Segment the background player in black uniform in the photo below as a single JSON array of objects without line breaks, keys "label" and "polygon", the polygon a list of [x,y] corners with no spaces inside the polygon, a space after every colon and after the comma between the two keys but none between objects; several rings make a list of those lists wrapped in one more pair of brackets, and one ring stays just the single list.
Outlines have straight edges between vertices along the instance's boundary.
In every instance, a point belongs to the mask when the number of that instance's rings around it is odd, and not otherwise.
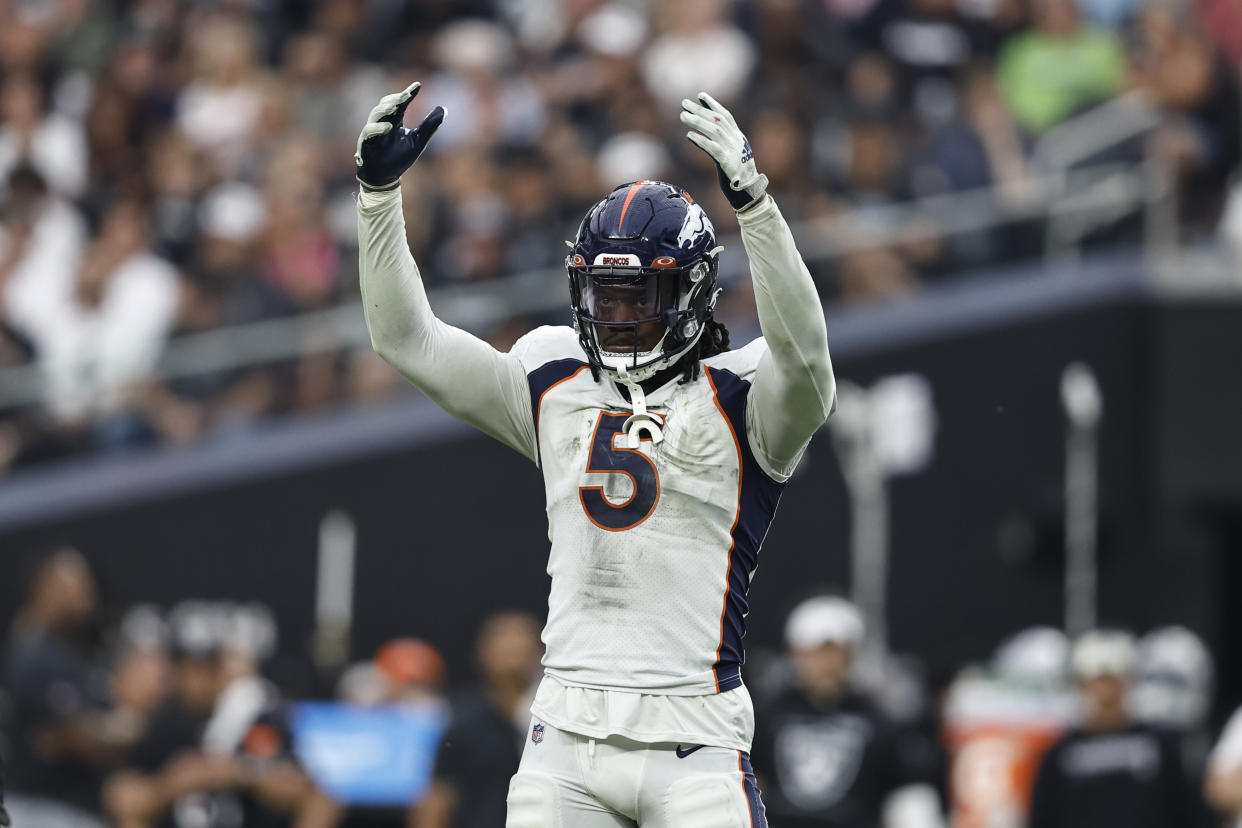
[{"label": "background player in black uniform", "polygon": [[529,699],[540,673],[541,646],[538,623],[530,616],[519,613],[500,613],[486,620],[477,641],[477,661],[482,683],[454,701],[452,722],[441,741],[432,786],[424,800],[411,813],[410,828],[489,828],[505,824],[506,798],[511,777],[518,771],[522,745],[527,735]]},{"label": "background player in black uniform", "polygon": [[898,809],[901,813],[892,824],[928,826],[944,824],[933,784],[935,748],[918,734],[900,729],[849,683],[852,657],[864,634],[863,622],[855,607],[843,598],[823,596],[808,599],[793,610],[786,625],[786,639],[794,672],[793,681],[757,709],[753,763],[762,785],[772,823],[783,828],[871,828],[885,823],[885,810]]},{"label": "background player in black uniform", "polygon": [[97,585],[81,553],[64,547],[39,560],[32,573],[28,598],[19,610],[4,654],[3,693],[9,701],[4,738],[6,742],[10,809],[19,826],[103,825],[96,817],[100,781],[105,768],[130,745],[135,734],[108,715],[110,703],[106,670],[91,657],[88,641],[93,636],[97,605]]},{"label": "background player in black uniform", "polygon": [[105,786],[105,801],[112,823],[120,828],[279,828],[290,825],[313,793],[313,785],[294,757],[284,708],[268,686],[253,676],[235,675],[226,663],[223,645],[206,616],[188,613],[173,628],[175,693],[151,721],[123,768],[112,775]]},{"label": "background player in black uniform", "polygon": [[1042,759],[1034,789],[1028,828],[1169,828],[1192,824],[1198,810],[1182,769],[1181,752],[1174,736],[1134,722],[1126,708],[1126,696],[1136,662],[1135,646],[1129,634],[1118,631],[1095,631],[1084,635],[1075,645],[1072,658],[1073,671],[1079,683],[1084,706],[1082,727],[1071,730],[1050,748]]}]

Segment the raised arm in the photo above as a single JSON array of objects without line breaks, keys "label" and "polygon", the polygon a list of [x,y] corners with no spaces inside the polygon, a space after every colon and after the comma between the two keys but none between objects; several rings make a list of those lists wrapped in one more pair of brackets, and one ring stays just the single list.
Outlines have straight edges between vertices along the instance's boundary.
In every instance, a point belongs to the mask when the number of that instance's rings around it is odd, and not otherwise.
[{"label": "raised arm", "polygon": [[383,97],[360,134],[355,159],[362,188],[357,201],[360,281],[364,311],[374,350],[443,409],[531,458],[536,456],[534,428],[525,371],[517,357],[497,351],[485,342],[434,317],[419,272],[407,244],[399,183],[400,175],[418,158],[445,115],[439,106],[413,131],[400,126],[406,107],[418,90],[417,82],[400,93]]},{"label": "raised arm", "polygon": [[760,362],[748,399],[748,428],[752,449],[767,472],[780,480],[789,477],[809,439],[835,409],[835,384],[828,347],[824,315],[814,283],[797,250],[791,232],[772,198],[766,194],[767,178],[756,171],[752,149],[729,112],[704,92],[697,101],[684,100],[681,121],[692,129],[687,137],[716,161],[721,187],[737,214],[751,270],[760,325],[768,347]]}]

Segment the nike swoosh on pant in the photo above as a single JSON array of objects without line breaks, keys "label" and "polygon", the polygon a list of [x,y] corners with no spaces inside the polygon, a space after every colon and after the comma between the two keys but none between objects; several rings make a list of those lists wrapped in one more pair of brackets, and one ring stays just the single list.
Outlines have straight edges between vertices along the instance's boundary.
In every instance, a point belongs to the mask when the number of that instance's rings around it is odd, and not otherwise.
[{"label": "nike swoosh on pant", "polygon": [[675,751],[678,758],[685,758],[696,751],[701,749],[704,745],[695,746],[684,750],[679,744]]}]

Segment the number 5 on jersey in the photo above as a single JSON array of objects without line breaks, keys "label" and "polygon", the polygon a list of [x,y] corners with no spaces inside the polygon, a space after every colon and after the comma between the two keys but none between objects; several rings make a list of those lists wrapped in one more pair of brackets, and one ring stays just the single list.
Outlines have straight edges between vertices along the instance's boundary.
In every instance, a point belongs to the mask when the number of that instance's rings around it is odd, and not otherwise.
[{"label": "number 5 on jersey", "polygon": [[[599,528],[614,532],[632,529],[648,519],[654,511],[660,496],[659,476],[653,460],[639,450],[619,447],[619,437],[624,437],[622,426],[630,415],[626,413],[601,412],[596,424],[586,470],[587,474],[619,474],[628,476],[633,484],[632,494],[624,503],[615,504],[604,495],[603,485],[579,487],[580,500],[588,518]],[[643,435],[642,440],[650,442],[650,436]]]}]

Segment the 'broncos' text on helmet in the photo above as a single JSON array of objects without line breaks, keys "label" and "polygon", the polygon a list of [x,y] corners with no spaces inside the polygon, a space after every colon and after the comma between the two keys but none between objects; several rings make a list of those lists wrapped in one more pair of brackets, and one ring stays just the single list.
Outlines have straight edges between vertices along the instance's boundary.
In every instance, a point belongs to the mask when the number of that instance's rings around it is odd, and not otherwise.
[{"label": "'broncos' text on helmet", "polygon": [[574,327],[594,369],[603,370],[626,382],[641,382],[677,362],[694,348],[711,318],[717,297],[717,247],[713,226],[702,208],[682,188],[660,181],[636,181],[619,187],[590,209],[581,224],[566,263],[569,279]]}]

